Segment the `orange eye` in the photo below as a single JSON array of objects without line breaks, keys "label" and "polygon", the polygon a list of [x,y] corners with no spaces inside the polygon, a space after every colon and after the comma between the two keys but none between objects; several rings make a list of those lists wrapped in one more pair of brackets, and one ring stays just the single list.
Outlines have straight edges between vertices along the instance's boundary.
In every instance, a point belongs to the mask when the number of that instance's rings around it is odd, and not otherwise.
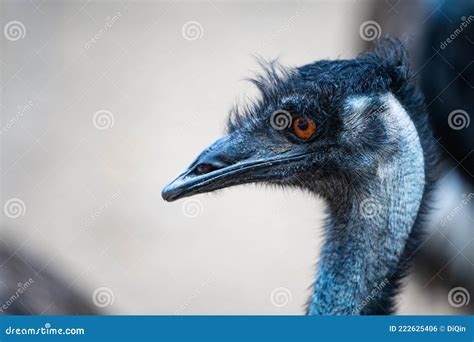
[{"label": "orange eye", "polygon": [[292,123],[292,128],[294,132],[299,138],[304,139],[309,139],[315,133],[316,129],[316,123],[311,119],[307,117],[303,116],[296,118]]}]

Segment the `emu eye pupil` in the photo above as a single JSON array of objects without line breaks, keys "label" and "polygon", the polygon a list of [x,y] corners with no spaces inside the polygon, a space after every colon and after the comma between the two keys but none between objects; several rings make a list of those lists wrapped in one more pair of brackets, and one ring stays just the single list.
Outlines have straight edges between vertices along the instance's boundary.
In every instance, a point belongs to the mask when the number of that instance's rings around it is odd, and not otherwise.
[{"label": "emu eye pupil", "polygon": [[306,131],[307,130],[309,126],[308,121],[304,118],[300,119],[299,119],[297,123],[299,129],[303,131]]},{"label": "emu eye pupil", "polygon": [[292,126],[294,134],[300,138],[301,139],[307,139],[311,138],[314,134],[316,130],[316,123],[310,118],[303,116],[295,119]]}]

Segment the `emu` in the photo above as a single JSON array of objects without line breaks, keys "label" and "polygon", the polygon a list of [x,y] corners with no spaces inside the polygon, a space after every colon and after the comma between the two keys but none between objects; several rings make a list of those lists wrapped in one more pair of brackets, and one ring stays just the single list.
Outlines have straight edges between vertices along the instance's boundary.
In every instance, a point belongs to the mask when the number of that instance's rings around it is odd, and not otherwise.
[{"label": "emu", "polygon": [[245,183],[263,183],[300,188],[322,197],[328,205],[324,242],[311,298],[306,309],[309,315],[340,315],[389,314],[394,312],[394,297],[409,267],[411,258],[419,244],[430,191],[434,181],[433,172],[437,158],[422,96],[413,79],[405,47],[398,39],[387,38],[378,42],[374,49],[351,60],[324,60],[296,68],[285,68],[274,62],[263,64],[263,73],[252,80],[262,95],[247,106],[234,108],[229,117],[226,134],[202,152],[186,171],[164,188],[162,198],[168,201]]}]

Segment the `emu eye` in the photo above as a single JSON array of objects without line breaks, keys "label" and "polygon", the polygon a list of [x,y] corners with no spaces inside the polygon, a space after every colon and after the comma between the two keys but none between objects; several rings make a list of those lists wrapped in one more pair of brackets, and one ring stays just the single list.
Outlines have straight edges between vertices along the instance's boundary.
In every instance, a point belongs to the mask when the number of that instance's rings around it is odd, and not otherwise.
[{"label": "emu eye", "polygon": [[303,139],[308,139],[313,136],[316,130],[316,123],[311,119],[305,116],[301,116],[293,120],[292,125],[293,132],[300,138]]}]

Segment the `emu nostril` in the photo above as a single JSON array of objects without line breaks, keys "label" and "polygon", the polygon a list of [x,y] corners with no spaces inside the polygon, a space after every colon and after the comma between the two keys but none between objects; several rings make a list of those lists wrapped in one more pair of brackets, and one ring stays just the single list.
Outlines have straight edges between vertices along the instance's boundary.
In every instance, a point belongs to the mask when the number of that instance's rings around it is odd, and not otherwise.
[{"label": "emu nostril", "polygon": [[201,175],[206,174],[215,170],[219,169],[219,167],[211,164],[200,164],[195,168],[195,172],[197,175]]}]

